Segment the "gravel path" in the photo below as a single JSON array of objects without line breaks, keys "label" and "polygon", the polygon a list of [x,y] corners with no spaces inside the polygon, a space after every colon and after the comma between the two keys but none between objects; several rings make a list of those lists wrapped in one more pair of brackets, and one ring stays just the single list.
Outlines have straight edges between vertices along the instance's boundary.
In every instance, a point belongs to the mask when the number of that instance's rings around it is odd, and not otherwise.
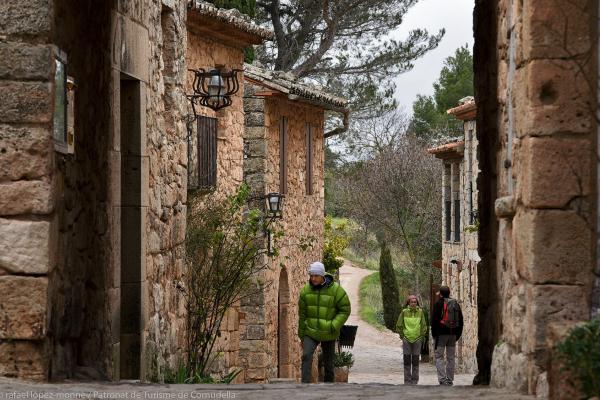
[{"label": "gravel path", "polygon": [[[358,314],[359,308],[358,300],[359,286],[362,279],[376,271],[373,271],[354,267],[347,260],[340,270],[340,282],[347,292],[352,306],[352,312],[347,324],[359,326],[354,348],[350,351],[354,354],[355,362],[349,373],[349,383],[376,383],[403,384],[402,347],[402,343],[398,335],[388,330],[380,331],[360,319]],[[434,366],[426,362],[420,364],[420,379],[419,384],[428,385],[438,385],[437,378]],[[464,385],[471,385],[474,374],[456,374],[455,379],[455,386]]]}]

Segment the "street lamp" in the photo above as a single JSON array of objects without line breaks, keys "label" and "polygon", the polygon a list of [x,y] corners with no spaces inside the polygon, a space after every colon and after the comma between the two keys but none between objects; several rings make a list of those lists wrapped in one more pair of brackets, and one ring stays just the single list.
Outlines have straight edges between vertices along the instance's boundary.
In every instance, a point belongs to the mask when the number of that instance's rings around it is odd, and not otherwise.
[{"label": "street lamp", "polygon": [[225,72],[218,69],[213,69],[209,71],[201,68],[196,70],[190,69],[189,71],[194,73],[194,80],[192,84],[193,94],[186,95],[192,104],[193,114],[197,117],[196,107],[198,104],[212,109],[216,111],[231,105],[232,101],[231,96],[238,92],[240,87],[238,78],[238,74],[241,70],[234,69],[229,72]]},{"label": "street lamp", "polygon": [[269,216],[273,219],[282,218],[282,211],[284,194],[273,192],[266,195],[266,197],[268,204],[268,210]]}]

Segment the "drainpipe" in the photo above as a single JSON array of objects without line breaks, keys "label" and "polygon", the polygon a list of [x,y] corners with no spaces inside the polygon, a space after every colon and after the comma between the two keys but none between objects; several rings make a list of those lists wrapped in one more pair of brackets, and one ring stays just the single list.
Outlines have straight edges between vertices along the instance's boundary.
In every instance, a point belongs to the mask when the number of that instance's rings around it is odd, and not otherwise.
[{"label": "drainpipe", "polygon": [[[592,291],[591,308],[591,318],[593,318],[600,315],[600,241],[598,236],[600,232],[600,188],[597,187],[597,220],[596,243],[596,261],[594,283]],[[597,84],[597,107],[596,111],[597,133],[597,155],[600,156],[600,85]],[[597,48],[597,69],[598,78],[600,76],[600,41],[598,37],[599,32],[596,32]],[[597,165],[597,174],[596,181],[597,185],[600,177],[600,160]],[[600,1],[599,3],[598,15],[600,15]]]},{"label": "drainpipe", "polygon": [[507,128],[507,149],[506,158],[504,162],[504,166],[507,171],[507,187],[508,195],[513,195],[513,182],[512,173],[513,145],[514,119],[513,104],[513,86],[516,69],[515,55],[516,51],[516,41],[515,26],[513,18],[514,1],[511,0],[507,15],[508,28],[510,31],[508,56],[509,58],[509,64],[507,80],[507,94],[508,106],[507,115],[508,119]]}]

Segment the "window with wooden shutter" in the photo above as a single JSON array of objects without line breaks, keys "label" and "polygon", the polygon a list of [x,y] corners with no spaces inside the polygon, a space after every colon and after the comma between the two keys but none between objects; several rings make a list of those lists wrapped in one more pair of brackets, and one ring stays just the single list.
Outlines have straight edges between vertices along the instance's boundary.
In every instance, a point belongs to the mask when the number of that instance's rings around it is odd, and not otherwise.
[{"label": "window with wooden shutter", "polygon": [[198,115],[196,125],[196,141],[192,136],[189,143],[190,155],[189,153],[188,178],[188,188],[202,190],[215,190],[217,182],[217,119]]},{"label": "window with wooden shutter", "polygon": [[288,148],[288,117],[282,117],[280,121],[279,131],[280,161],[279,165],[280,181],[280,194],[287,194],[287,166],[288,162],[287,158]]},{"label": "window with wooden shutter", "polygon": [[306,174],[305,178],[306,188],[306,195],[312,195],[313,193],[313,145],[313,129],[312,125],[307,123],[305,128],[306,132],[306,164],[305,168]]}]

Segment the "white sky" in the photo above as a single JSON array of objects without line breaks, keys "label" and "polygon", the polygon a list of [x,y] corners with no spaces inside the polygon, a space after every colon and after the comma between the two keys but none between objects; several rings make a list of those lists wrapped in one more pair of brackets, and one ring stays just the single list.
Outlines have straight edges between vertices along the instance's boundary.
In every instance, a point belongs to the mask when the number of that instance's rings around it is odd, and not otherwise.
[{"label": "white sky", "polygon": [[421,0],[409,10],[398,32],[395,32],[393,36],[397,38],[405,38],[410,30],[417,28],[425,28],[431,33],[437,33],[441,28],[445,28],[446,32],[439,46],[414,63],[414,68],[410,71],[400,75],[396,80],[396,97],[400,107],[404,108],[407,113],[412,114],[412,104],[418,94],[429,95],[433,94],[433,84],[438,78],[445,59],[454,53],[457,48],[468,43],[472,52],[473,42],[473,35],[472,28],[474,0]]}]

